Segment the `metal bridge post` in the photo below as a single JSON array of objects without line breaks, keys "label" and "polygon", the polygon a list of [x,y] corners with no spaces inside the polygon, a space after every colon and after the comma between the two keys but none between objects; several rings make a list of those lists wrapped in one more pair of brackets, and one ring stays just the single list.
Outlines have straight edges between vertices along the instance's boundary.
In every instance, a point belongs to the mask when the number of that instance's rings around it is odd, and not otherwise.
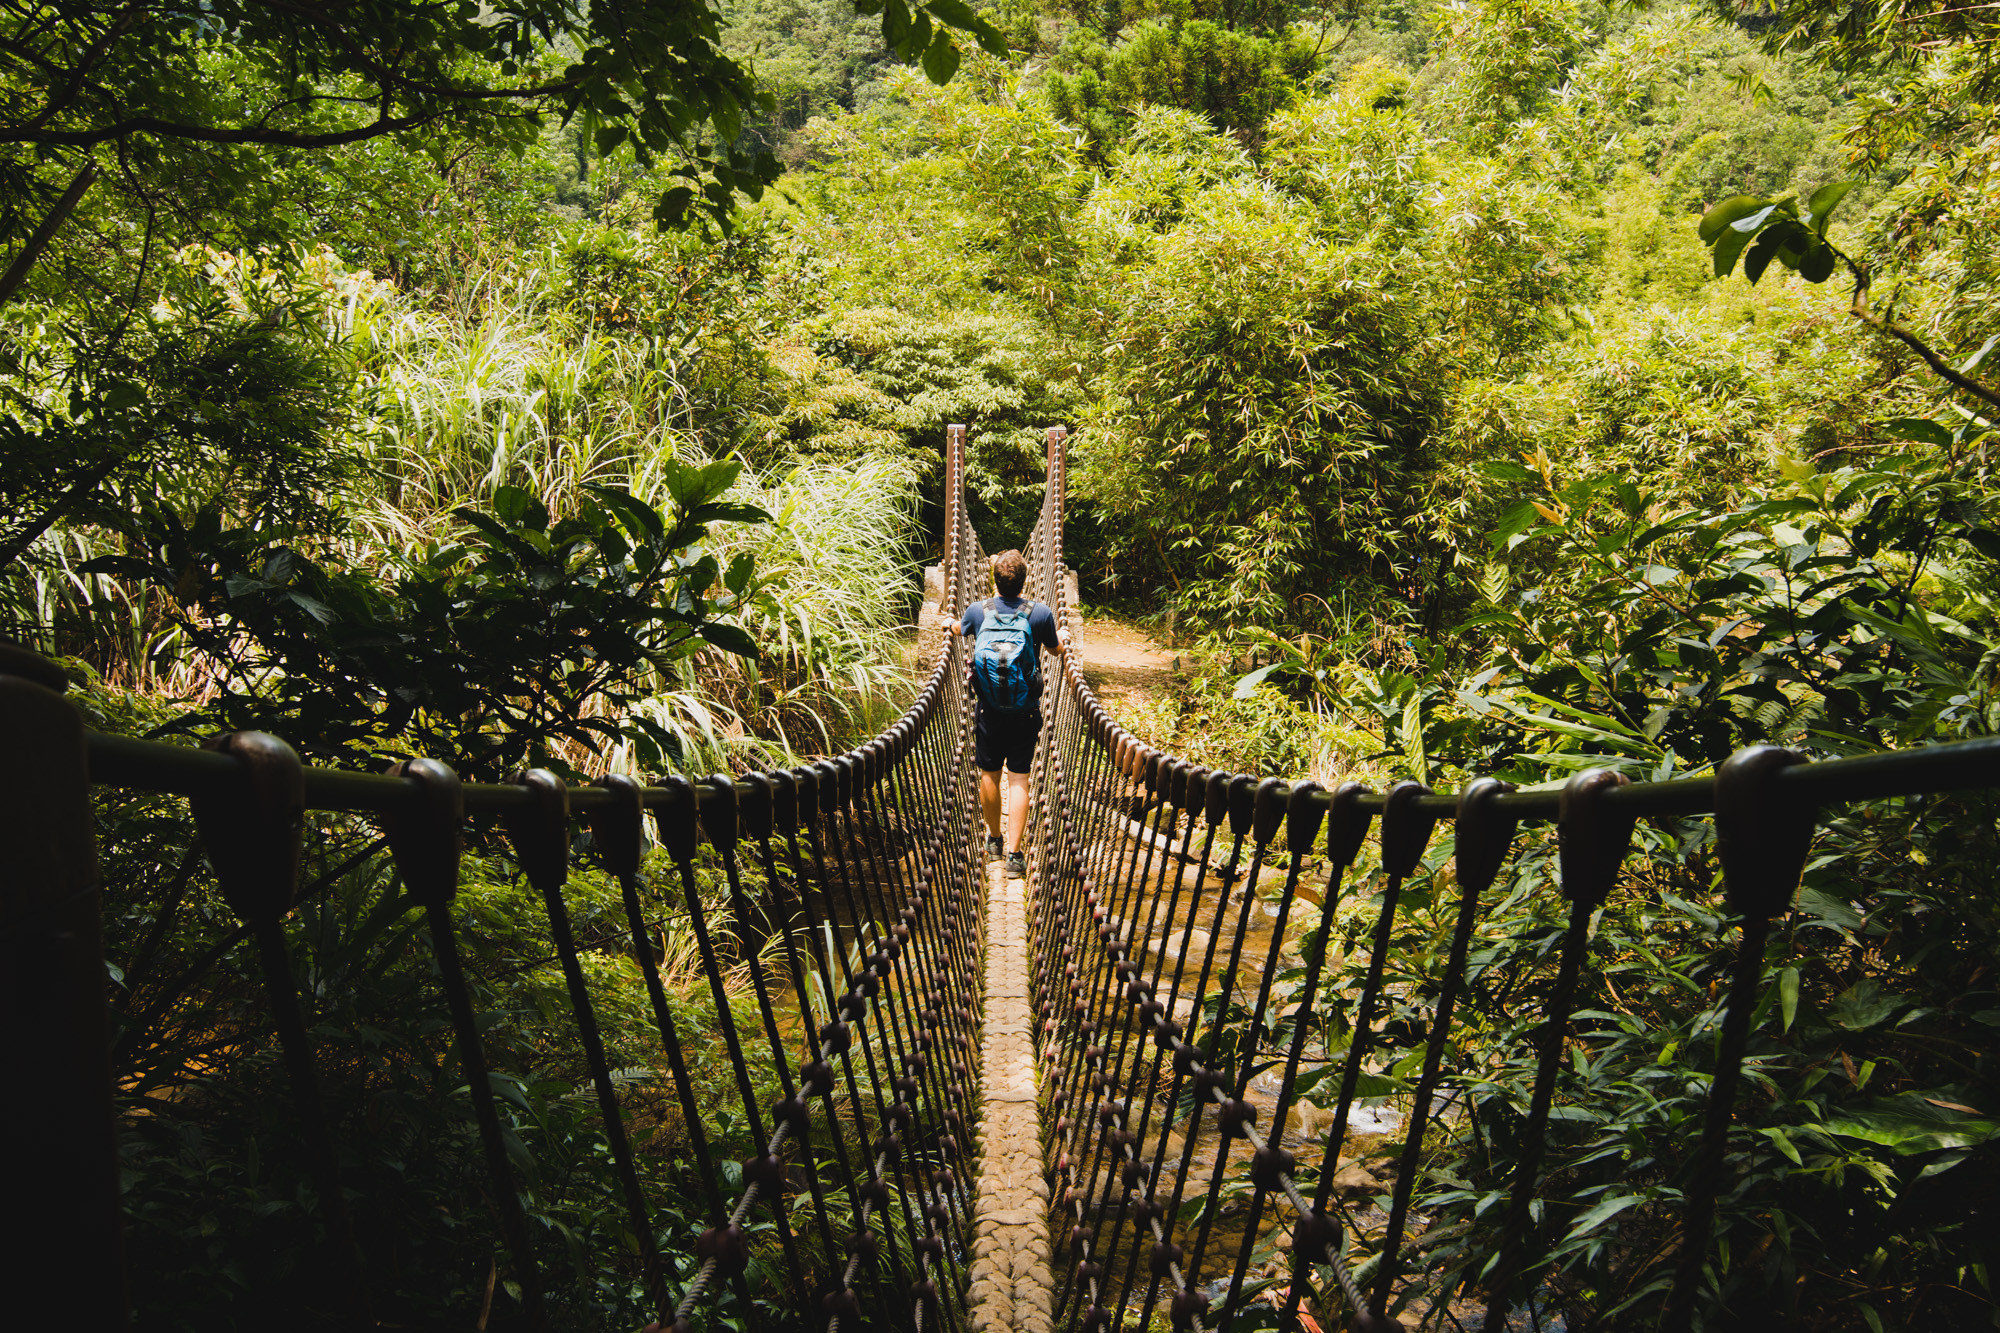
[{"label": "metal bridge post", "polygon": [[3,1269],[10,1291],[59,1297],[66,1327],[119,1330],[128,1327],[101,938],[98,869],[91,829],[88,765],[82,715],[61,696],[66,680],[54,664],[12,644],[0,643],[0,741],[7,761],[0,768],[0,1026],[7,1036],[15,1079],[0,1116],[7,1149],[0,1190],[15,1224]]}]

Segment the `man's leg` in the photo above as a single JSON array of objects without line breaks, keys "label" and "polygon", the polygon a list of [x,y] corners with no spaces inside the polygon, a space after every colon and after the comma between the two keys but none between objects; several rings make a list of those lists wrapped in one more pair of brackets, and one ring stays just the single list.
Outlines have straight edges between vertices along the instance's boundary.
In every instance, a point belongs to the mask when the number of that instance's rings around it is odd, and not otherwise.
[{"label": "man's leg", "polygon": [[980,771],[979,792],[986,831],[989,839],[998,840],[1002,834],[1003,817],[1000,772],[1006,759],[1001,737],[996,733],[997,719],[990,716],[982,703],[978,708],[975,721],[975,762]]},{"label": "man's leg", "polygon": [[1029,774],[1009,771],[1006,775],[1007,787],[1006,852],[1019,852],[1021,848],[1029,801]]},{"label": "man's leg", "polygon": [[999,771],[988,772],[982,771],[980,775],[979,790],[986,830],[989,837],[1000,837],[1002,825],[1001,784]]}]

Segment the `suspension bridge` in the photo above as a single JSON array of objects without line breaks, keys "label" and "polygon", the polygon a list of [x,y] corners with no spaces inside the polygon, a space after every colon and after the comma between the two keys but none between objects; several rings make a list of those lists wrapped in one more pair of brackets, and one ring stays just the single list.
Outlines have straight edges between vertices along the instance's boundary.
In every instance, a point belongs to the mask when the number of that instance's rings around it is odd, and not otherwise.
[{"label": "suspension bridge", "polygon": [[[1138,741],[1092,695],[1081,637],[1047,666],[1043,737],[1032,772],[1026,880],[1006,880],[984,863],[964,641],[933,633],[926,681],[906,714],[860,749],[792,770],[568,785],[544,770],[483,786],[425,759],[373,773],[307,767],[275,737],[239,732],[186,748],[91,732],[47,660],[0,649],[0,881],[5,1019],[18,1084],[5,1103],[6,1197],[23,1230],[5,1253],[16,1288],[64,1293],[61,1326],[114,1330],[144,1317],[146,1292],[126,1278],[95,851],[93,788],[185,798],[222,894],[261,964],[263,1014],[281,1049],[289,1122],[317,1202],[318,1251],[300,1298],[339,1326],[373,1327],[370,1242],[347,1215],[342,1170],[368,1147],[325,1112],[311,1005],[285,941],[308,819],[351,818],[376,828],[435,956],[436,1001],[480,1144],[498,1274],[519,1299],[476,1311],[479,1328],[603,1327],[552,1293],[558,1245],[532,1223],[466,965],[464,925],[454,907],[469,827],[504,841],[543,909],[632,1245],[591,1260],[634,1269],[662,1329],[998,1331],[1279,1328],[1522,1327],[1555,1240],[1544,1152],[1567,1107],[1575,1001],[1593,964],[1589,935],[1641,821],[1711,820],[1738,949],[1725,979],[1703,1116],[1677,1174],[1661,1328],[1698,1327],[1717,1287],[1711,1223],[1731,1184],[1731,1139],[1772,924],[1790,906],[1816,825],[1851,802],[2000,784],[2000,742],[1981,741],[1823,762],[1767,747],[1738,752],[1706,777],[1648,784],[1596,769],[1546,791],[1480,778],[1456,793],[1211,771]],[[1564,914],[1541,1010],[1521,1030],[1536,1073],[1508,1119],[1511,1146],[1482,1244],[1468,1254],[1427,1209],[1427,1150],[1466,1117],[1453,1017],[1478,972],[1474,949],[1509,861],[1552,826]],[[670,1140],[690,1211],[667,1211],[629,1129],[631,1079],[606,1054],[586,954],[609,947],[637,959],[678,1131]],[[1450,827],[1450,936],[1432,957],[1391,961],[1400,894],[1421,871],[1439,825]],[[719,872],[735,921],[751,920],[745,870],[782,894],[784,944],[732,994],[736,942],[704,913],[698,865]],[[948,430],[942,613],[986,595],[987,564],[963,505],[966,429]],[[1064,571],[1065,438],[1050,430],[1046,500],[1027,548],[1031,593],[1076,627]],[[692,929],[715,1026],[697,1033],[661,977],[653,927],[669,901]],[[565,886],[585,844],[619,885],[623,934],[579,942]],[[1358,944],[1367,962],[1335,984],[1336,901],[1371,842],[1380,862]],[[1423,1021],[1398,1020],[1396,1093],[1382,1094],[1389,1011],[1421,992]],[[719,1096],[751,1140],[747,1156],[725,1157],[708,1109]],[[1354,1189],[1364,1119],[1380,1169]],[[1422,1280],[1444,1252],[1457,1254],[1450,1290]],[[656,844],[673,873],[643,873]],[[721,1055],[696,1068],[694,1041]]]}]

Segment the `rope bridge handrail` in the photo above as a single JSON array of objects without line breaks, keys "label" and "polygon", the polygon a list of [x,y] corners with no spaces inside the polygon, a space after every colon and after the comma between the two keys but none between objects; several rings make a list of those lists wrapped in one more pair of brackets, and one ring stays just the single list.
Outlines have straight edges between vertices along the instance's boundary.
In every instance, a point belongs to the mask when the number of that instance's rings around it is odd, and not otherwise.
[{"label": "rope bridge handrail", "polygon": [[[1726,901],[1741,926],[1699,1142],[1684,1177],[1677,1260],[1660,1327],[1684,1333],[1696,1318],[1717,1198],[1726,1185],[1728,1138],[1772,920],[1792,901],[1822,809],[1840,802],[2000,786],[2000,738],[1815,762],[1770,746],[1739,751],[1707,776],[1638,784],[1606,769],[1578,773],[1559,789],[1524,790],[1484,777],[1451,794],[1404,780],[1380,791],[1210,770],[1153,748],[1120,726],[1092,693],[1073,648],[1044,704],[1052,740],[1036,758],[1031,908],[1051,1186],[1074,1226],[1052,1228],[1060,1258],[1057,1327],[1081,1331],[1146,1325],[1165,1290],[1172,1325],[1198,1332],[1237,1321],[1265,1208],[1291,1211],[1290,1282],[1276,1317],[1294,1328],[1318,1278],[1361,1333],[1402,1327],[1391,1314],[1403,1273],[1429,1237],[1408,1241],[1428,1130],[1436,1128],[1455,1004],[1464,996],[1480,912],[1523,823],[1555,822],[1567,914],[1554,983],[1535,1034],[1535,1076],[1506,1197],[1504,1239],[1476,1279],[1486,1333],[1499,1333],[1537,1263],[1538,1182],[1594,916],[1612,890],[1639,820],[1713,814]],[[1458,903],[1435,987],[1382,1235],[1370,1258],[1358,1260],[1359,1233],[1332,1212],[1332,1192],[1388,988],[1384,978],[1399,901],[1441,820],[1453,822]],[[1327,961],[1340,889],[1374,830],[1384,879],[1358,995],[1331,994]],[[1322,1038],[1317,1063],[1339,1070],[1330,1129],[1285,1146],[1312,1032],[1345,1011],[1350,1026],[1344,1053]],[[1064,618],[1061,547],[1066,461],[1062,435],[1050,433],[1049,486],[1031,560],[1037,584]],[[1296,985],[1282,998],[1273,993],[1306,862],[1322,833],[1329,871]],[[1217,1224],[1225,1191],[1248,1192],[1247,1223],[1229,1256]],[[1282,836],[1289,863],[1272,909],[1265,913],[1256,887]],[[1250,1085],[1263,1060],[1279,1073],[1266,1131]],[[1196,1155],[1206,1133],[1214,1159],[1205,1180],[1195,1178]],[[1247,1163],[1231,1168],[1234,1141],[1247,1148]]]},{"label": "rope bridge handrail", "polygon": [[[716,1326],[723,1291],[735,1298],[728,1316],[754,1329],[771,1325],[748,1281],[753,1217],[777,1236],[779,1285],[798,1305],[780,1324],[828,1333],[876,1323],[953,1331],[968,1328],[962,1279],[971,1249],[978,974],[982,915],[963,648],[954,642],[939,658],[908,711],[879,736],[847,754],[792,770],[645,783],[619,774],[579,787],[538,769],[501,784],[464,784],[445,763],[416,758],[379,774],[308,767],[276,736],[241,731],[194,749],[87,731],[54,665],[16,648],[0,648],[0,903],[4,903],[5,1021],[18,1064],[46,1095],[6,1098],[9,1208],[38,1226],[9,1256],[24,1281],[70,1294],[75,1327],[126,1328],[111,1089],[103,1057],[108,1029],[90,808],[92,786],[185,797],[223,897],[241,925],[208,958],[245,937],[255,940],[266,1006],[282,1051],[300,1150],[325,1225],[315,1289],[300,1289],[301,1309],[324,1306],[347,1327],[373,1324],[366,1247],[347,1212],[340,1140],[325,1112],[316,1042],[282,922],[297,903],[307,812],[338,812],[372,819],[401,879],[407,910],[422,909],[522,1325],[543,1328],[551,1316],[545,1238],[531,1232],[454,912],[468,817],[492,817],[542,906],[648,1304],[663,1327]],[[580,821],[621,893],[625,949],[637,962],[678,1111],[704,1230],[677,1235],[641,1179],[618,1071],[612,1070],[565,889]],[[727,1091],[699,1086],[689,1060],[686,1005],[668,996],[652,937],[663,895],[642,871],[648,815],[672,866],[727,1060]],[[737,922],[751,920],[741,864],[746,846],[769,886],[794,886],[781,978],[747,967],[752,1003],[740,1013],[728,990],[728,941],[707,915],[695,864],[704,838],[726,884],[725,904]],[[947,431],[945,590],[962,604],[985,567],[962,503],[966,430]],[[721,1095],[748,1126],[752,1154],[725,1171],[702,1107]],[[670,1273],[663,1245],[692,1256],[690,1275]],[[758,1086],[767,1060],[778,1096]]]},{"label": "rope bridge handrail", "polygon": [[[499,1268],[521,1294],[501,1323],[538,1328],[562,1321],[549,1229],[536,1231],[472,974],[459,886],[470,820],[510,854],[539,907],[625,1230],[583,1262],[630,1273],[654,1319],[679,1333],[731,1324],[840,1333],[887,1325],[966,1333],[986,1327],[970,1305],[985,914],[966,641],[947,634],[909,711],[866,746],[789,771],[570,784],[543,770],[480,785],[422,758],[377,774],[308,767],[273,736],[234,732],[199,750],[89,732],[49,662],[0,646],[0,1016],[32,1093],[0,1099],[9,1204],[37,1224],[7,1253],[10,1277],[67,1294],[77,1326],[126,1327],[118,1168],[91,788],[184,797],[234,925],[208,944],[191,976],[248,941],[282,1064],[296,1147],[324,1235],[309,1275],[343,1327],[373,1323],[379,1257],[348,1215],[345,1166],[362,1147],[326,1114],[321,1043],[284,923],[296,907],[384,849],[403,890],[386,908],[423,916],[435,985],[475,1132]],[[1537,1230],[1594,917],[1613,890],[1640,821],[1713,817],[1724,892],[1736,932],[1697,1147],[1681,1174],[1672,1282],[1661,1285],[1666,1330],[1691,1329],[1706,1293],[1716,1202],[1729,1183],[1729,1137],[1773,921],[1788,906],[1824,810],[1847,801],[2000,786],[2000,739],[1816,762],[1766,746],[1738,752],[1709,775],[1648,784],[1598,769],[1542,791],[1482,777],[1453,794],[1402,781],[1381,790],[1210,770],[1152,748],[1118,725],[1088,687],[1074,642],[1055,666],[1031,783],[1027,938],[1030,1000],[1061,1276],[1050,1311],[1065,1330],[1145,1327],[1164,1296],[1172,1325],[1205,1333],[1242,1320],[1266,1211],[1290,1218],[1289,1282],[1274,1313],[1289,1329],[1321,1295],[1358,1330],[1391,1329],[1411,1277],[1443,1241],[1418,1193],[1427,1151],[1470,1079],[1447,1068],[1455,1015],[1480,973],[1474,947],[1524,824],[1555,824],[1564,922],[1548,939],[1556,967],[1528,1041],[1534,1076],[1519,1112],[1496,1246],[1473,1266],[1486,1330],[1496,1333],[1549,1260]],[[1412,1035],[1404,1135],[1372,1250],[1334,1199],[1339,1169],[1400,986],[1422,985],[1431,1015]],[[629,1070],[613,1069],[588,955],[610,947],[635,961],[684,1146],[670,1200],[630,1129]],[[1411,983],[1388,972],[1398,911],[1440,824],[1450,822],[1457,897],[1437,960]],[[948,619],[987,590],[984,558],[965,506],[966,431],[947,428],[942,614]],[[1043,510],[1024,547],[1033,593],[1079,629],[1065,586],[1066,433],[1052,428]],[[1382,876],[1359,985],[1341,992],[1330,962],[1339,900],[1374,838]],[[689,931],[713,1026],[667,987],[655,933],[669,905]],[[784,910],[775,968],[738,957],[715,910],[746,923],[756,908],[746,873]],[[580,940],[570,875],[584,846],[617,884],[616,920]],[[308,811],[342,815],[357,838],[311,886],[299,885]],[[1330,1127],[1292,1135],[1292,1113],[1321,1087],[1334,1087]],[[732,1162],[708,1107],[738,1123],[747,1154]],[[644,870],[649,841],[665,852],[668,885]]]}]

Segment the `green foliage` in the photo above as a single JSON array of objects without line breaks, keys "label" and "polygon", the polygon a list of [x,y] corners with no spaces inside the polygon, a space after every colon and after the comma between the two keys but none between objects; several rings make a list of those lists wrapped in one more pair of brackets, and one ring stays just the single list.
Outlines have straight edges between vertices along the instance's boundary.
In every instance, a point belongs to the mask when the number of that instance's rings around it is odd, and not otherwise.
[{"label": "green foliage", "polygon": [[1739,54],[1749,42],[1732,29],[1717,31],[1704,54],[1707,68],[1695,90],[1644,119],[1649,123],[1639,132],[1659,145],[1658,165],[1683,208],[1698,208],[1736,193],[1776,194],[1790,188],[1805,191],[1844,172],[1844,156],[1831,135],[1840,88],[1830,80],[1814,78],[1810,70]]},{"label": "green foliage", "polygon": [[739,0],[727,6],[729,21],[723,32],[725,47],[749,64],[773,98],[772,127],[781,136],[802,129],[811,118],[857,109],[880,95],[880,84],[891,68],[890,57],[882,42],[880,28],[843,0],[779,0],[775,3]]},{"label": "green foliage", "polygon": [[1226,172],[1226,152],[1162,152],[1145,139],[1093,199],[1094,238],[1122,263],[1108,289],[1102,336],[1108,339],[1087,434],[1079,441],[1076,483],[1107,535],[1109,578],[1172,585],[1178,613],[1212,628],[1285,622],[1297,600],[1343,580],[1362,604],[1405,585],[1438,559],[1420,501],[1432,466],[1427,440],[1445,410],[1444,384],[1502,356],[1538,323],[1540,303],[1563,292],[1562,252],[1576,243],[1538,185],[1500,172],[1459,170],[1365,65],[1340,96],[1303,104],[1270,123],[1264,167]]},{"label": "green foliage", "polygon": [[1226,662],[1197,662],[1187,675],[1176,675],[1170,686],[1129,702],[1119,701],[1119,721],[1169,753],[1215,771],[1309,775],[1325,784],[1347,769],[1365,738],[1318,711],[1299,708],[1275,689],[1247,688],[1224,692],[1229,675]]},{"label": "green foliage", "polygon": [[967,78],[945,89],[932,88],[906,77],[891,82],[889,99],[850,121],[820,122],[807,135],[812,152],[829,160],[801,184],[802,209],[794,224],[828,260],[829,296],[850,308],[881,306],[884,292],[897,293],[897,308],[930,316],[961,309],[1046,322],[1070,287],[1079,258],[1072,217],[1089,178],[1078,132],[1058,121],[1040,99],[1026,96],[1017,71],[978,61]]},{"label": "green foliage", "polygon": [[218,701],[177,721],[176,730],[268,729],[318,759],[415,754],[447,760],[469,777],[493,778],[529,763],[565,768],[564,746],[593,750],[613,739],[632,738],[648,768],[679,758],[673,738],[640,714],[627,713],[648,680],[706,644],[754,656],[755,639],[722,617],[757,593],[753,556],[742,554],[726,568],[698,549],[712,524],[768,520],[760,508],[719,499],[737,479],[738,465],[717,463],[700,469],[671,465],[665,476],[674,507],[665,515],[624,491],[594,486],[589,504],[557,521],[532,494],[507,486],[495,491],[493,513],[461,507],[459,541],[413,553],[388,581],[372,570],[317,562],[262,528],[225,528],[221,510],[207,507],[186,525],[169,509],[151,512],[137,554],[99,558],[82,572],[112,574],[170,589],[184,612],[180,631],[217,664]]},{"label": "green foliage", "polygon": [[1739,195],[1718,203],[1703,216],[1698,235],[1713,251],[1716,277],[1728,277],[1741,256],[1745,277],[1755,284],[1774,259],[1812,283],[1824,282],[1833,274],[1839,253],[1825,235],[1833,211],[1853,188],[1853,182],[1833,182],[1818,189],[1802,210],[1795,198],[1765,199]]},{"label": "green foliage", "polygon": [[[17,153],[0,166],[0,226],[12,238],[28,231],[26,208],[36,191],[33,154],[69,166],[101,146],[115,149],[142,170],[251,177],[256,165],[239,150],[261,148],[317,150],[405,134],[489,136],[518,145],[548,117],[582,120],[600,152],[628,144],[643,165],[662,158],[686,181],[661,194],[655,215],[678,224],[697,206],[725,223],[739,191],[756,199],[778,170],[770,155],[736,147],[747,112],[772,107],[772,98],[721,45],[718,10],[709,4],[667,0],[623,6],[615,13],[548,0],[499,11],[392,2],[360,17],[318,13],[303,23],[291,9],[257,0],[226,0],[192,16],[153,2],[110,13],[82,4],[44,0],[13,49],[0,115]],[[856,8],[880,16],[884,41],[900,60],[921,62],[935,82],[948,80],[960,61],[954,29],[1004,55],[1001,35],[960,0],[906,6],[902,0],[874,0]]]},{"label": "green foliage", "polygon": [[1472,134],[1488,141],[1503,137],[1521,120],[1544,110],[1546,100],[1583,45],[1588,33],[1580,0],[1469,0],[1432,11],[1444,59],[1463,71],[1453,83],[1450,94]]},{"label": "green foliage", "polygon": [[[1018,541],[1039,500],[1043,426],[1077,426],[1068,554],[1094,604],[1105,590],[1216,648],[1194,679],[1131,718],[1167,748],[1229,769],[1555,781],[1583,766],[1691,773],[1751,739],[1847,754],[1991,732],[1996,586],[1982,365],[2000,303],[1986,18],[1972,8],[1782,2],[1770,16],[1574,4],[1290,3],[848,4],[771,0],[500,16],[394,4],[359,42],[347,16],[294,25],[249,0],[198,15],[40,6],[0,106],[22,137],[0,168],[0,229],[21,238],[86,161],[102,172],[6,311],[0,502],[9,624],[81,659],[106,725],[132,731],[264,724],[328,758],[435,752],[488,776],[530,759],[577,771],[776,760],[866,735],[906,684],[894,638],[913,603],[939,427],[972,423],[974,507],[989,549]],[[1964,1327],[1991,1313],[1976,1211],[1993,1184],[1991,810],[1965,797],[1872,804],[1833,818],[1773,950],[1709,1304],[1739,1324]],[[163,807],[108,802],[107,880],[128,1085],[134,1250],[170,1323],[283,1322],[319,1221],[286,1137],[248,958],[205,954],[231,928],[184,829]],[[1597,923],[1539,1228],[1546,1298],[1574,1328],[1643,1325],[1656,1299],[1731,934],[1704,825],[1660,821]],[[369,862],[339,869],[364,830],[315,830],[309,904],[289,925],[346,1140],[380,1146],[356,1207],[402,1265],[382,1313],[421,1326],[477,1305],[497,1246],[409,904]],[[575,1261],[626,1246],[535,902],[484,841],[460,899],[562,1323],[637,1321],[633,1272]],[[1454,1067],[1463,1090],[1419,1198],[1432,1223],[1413,1296],[1441,1293],[1492,1250],[1562,911],[1548,844],[1532,837],[1483,928]],[[653,1097],[644,1011],[602,879],[578,876],[588,969],[632,1084],[674,1263],[688,1264],[675,1110]],[[1402,1089],[1455,895],[1428,871],[1399,912],[1387,1045],[1370,1062],[1371,1093]],[[1335,904],[1343,994],[1361,963],[1369,871]],[[1824,286],[1712,277],[1748,274],[1849,268],[1856,300],[1830,304]],[[57,82],[32,54],[97,77],[42,119]],[[727,234],[658,234],[654,213],[727,218]],[[704,1108],[732,1152],[748,1151],[722,1092]],[[707,1060],[712,1000],[681,988]]]},{"label": "green foliage", "polygon": [[[1644,764],[1715,761],[1748,743],[1800,743],[1845,754],[1986,733],[2000,717],[1987,711],[1990,549],[2000,549],[1983,524],[1982,468],[1960,445],[1945,457],[1895,457],[1825,475],[1795,464],[1790,487],[1735,511],[1654,518],[1651,498],[1628,483],[1582,483],[1518,505],[1495,532],[1496,549],[1509,551],[1553,538],[1561,548],[1534,587],[1473,618],[1466,628],[1502,625],[1521,681],[1531,694],[1615,723],[1564,724],[1579,749],[1618,764],[1617,753]],[[1495,677],[1477,697],[1499,699],[1500,716],[1484,714],[1486,745],[1524,724]],[[1603,617],[1594,655],[1549,652],[1595,610]]]},{"label": "green foliage", "polygon": [[1150,106],[1182,108],[1202,114],[1218,127],[1254,135],[1275,112],[1289,104],[1317,69],[1317,48],[1297,29],[1271,37],[1201,17],[1177,24],[1148,18],[1127,29],[1110,48],[1088,38],[1065,45],[1061,62],[1075,73],[1053,72],[1046,86],[1056,116],[1087,127],[1096,139],[1115,141],[1135,108]]},{"label": "green foliage", "polygon": [[[683,661],[674,702],[702,726],[705,747],[681,727],[682,750],[693,753],[719,748],[707,711],[732,713],[750,733],[740,749],[782,763],[797,755],[837,753],[874,737],[893,717],[894,708],[915,686],[900,657],[897,632],[913,618],[919,585],[905,555],[917,526],[918,478],[903,458],[881,454],[797,465],[784,475],[739,483],[736,493],[754,499],[772,515],[771,523],[718,529],[710,546],[717,559],[754,559],[758,586],[737,617],[759,646],[755,657],[706,655]],[[664,699],[641,707],[664,713]]]},{"label": "green foliage", "polygon": [[888,400],[882,423],[894,427],[910,452],[928,454],[949,422],[975,422],[968,461],[971,513],[995,550],[1020,545],[1039,514],[1046,457],[1042,427],[1063,417],[1065,385],[1044,335],[1027,323],[988,315],[948,314],[936,320],[915,320],[887,308],[849,310],[830,322],[820,343],[824,356],[847,366]]},{"label": "green foliage", "polygon": [[354,464],[325,446],[355,428],[354,365],[329,316],[340,295],[340,275],[319,257],[254,255],[190,249],[162,268],[156,299],[137,319],[116,310],[21,308],[11,311],[4,330],[6,397],[0,412],[0,511],[0,567],[19,561],[38,538],[57,524],[123,525],[151,485],[195,491],[232,490],[245,506],[273,518],[313,523],[323,494],[340,486]]}]

